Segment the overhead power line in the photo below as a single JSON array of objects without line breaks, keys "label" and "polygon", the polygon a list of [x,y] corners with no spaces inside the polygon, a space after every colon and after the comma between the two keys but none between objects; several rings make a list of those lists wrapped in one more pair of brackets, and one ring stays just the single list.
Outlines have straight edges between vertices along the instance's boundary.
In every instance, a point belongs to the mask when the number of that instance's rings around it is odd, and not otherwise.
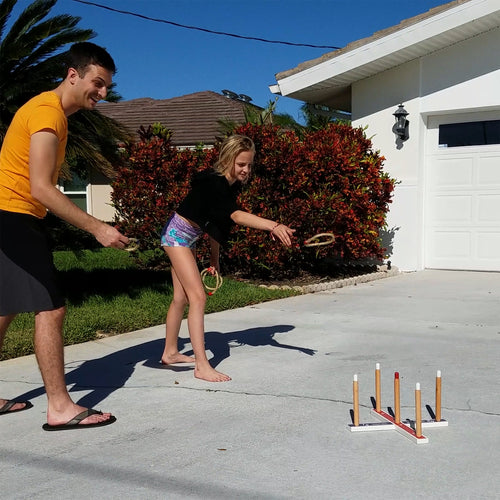
[{"label": "overhead power line", "polygon": [[324,45],[319,45],[288,42],[284,41],[272,40],[256,37],[251,37],[213,30],[192,26],[182,24],[162,19],[155,18],[132,12],[118,9],[85,0],[72,0],[79,3],[90,5],[118,13],[136,17],[151,21],[172,25],[177,27],[199,31],[212,34],[227,36],[235,38],[257,41],[268,43],[302,47],[318,48],[325,49],[340,49],[340,47]]}]

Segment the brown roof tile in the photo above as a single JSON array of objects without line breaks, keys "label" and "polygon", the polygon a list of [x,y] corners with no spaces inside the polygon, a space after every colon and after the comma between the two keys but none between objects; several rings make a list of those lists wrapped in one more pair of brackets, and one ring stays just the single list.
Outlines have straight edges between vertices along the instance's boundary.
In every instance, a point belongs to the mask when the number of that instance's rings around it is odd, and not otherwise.
[{"label": "brown roof tile", "polygon": [[242,101],[229,98],[212,91],[203,91],[195,93],[168,99],[159,100],[150,98],[141,98],[114,103],[104,102],[98,103],[97,110],[123,124],[129,131],[137,136],[137,132],[141,125],[147,129],[148,126],[158,122],[167,128],[173,131],[172,141],[175,146],[192,146],[202,143],[206,145],[212,145],[216,137],[221,134],[221,128],[217,120],[221,119],[241,123],[245,122],[244,108],[250,105]]}]

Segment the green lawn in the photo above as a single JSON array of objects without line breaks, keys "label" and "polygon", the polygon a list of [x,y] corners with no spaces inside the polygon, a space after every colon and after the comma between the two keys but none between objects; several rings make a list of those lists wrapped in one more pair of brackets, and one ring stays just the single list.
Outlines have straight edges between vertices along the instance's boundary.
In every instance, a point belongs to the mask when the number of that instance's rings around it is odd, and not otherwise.
[{"label": "green lawn", "polygon": [[[93,340],[99,335],[114,335],[164,323],[167,309],[172,293],[172,286],[169,271],[140,270],[132,254],[112,249],[101,249],[93,251],[86,250],[77,252],[64,251],[54,253],[55,264],[60,272],[61,284],[67,298],[67,313],[64,329],[64,340],[66,345]],[[210,313],[295,295],[299,292],[288,290],[272,290],[225,278],[222,287],[213,295],[207,298],[206,312]],[[34,314],[30,313],[18,315],[9,328],[0,359],[6,359],[33,353]]]}]

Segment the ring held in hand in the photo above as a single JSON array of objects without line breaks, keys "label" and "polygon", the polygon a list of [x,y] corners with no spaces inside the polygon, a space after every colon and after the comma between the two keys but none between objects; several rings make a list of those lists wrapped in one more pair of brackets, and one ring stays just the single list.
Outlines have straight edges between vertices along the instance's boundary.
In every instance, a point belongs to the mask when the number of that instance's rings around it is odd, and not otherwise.
[{"label": "ring held in hand", "polygon": [[129,242],[124,248],[125,251],[132,252],[137,250],[139,245],[138,244],[138,239],[136,238],[129,238]]},{"label": "ring held in hand", "polygon": [[[208,295],[212,295],[222,286],[223,280],[222,276],[220,275],[214,267],[210,267],[201,271],[201,279],[203,284],[205,288],[208,292]],[[215,284],[216,285],[212,286],[207,283],[209,277],[215,280]]]}]

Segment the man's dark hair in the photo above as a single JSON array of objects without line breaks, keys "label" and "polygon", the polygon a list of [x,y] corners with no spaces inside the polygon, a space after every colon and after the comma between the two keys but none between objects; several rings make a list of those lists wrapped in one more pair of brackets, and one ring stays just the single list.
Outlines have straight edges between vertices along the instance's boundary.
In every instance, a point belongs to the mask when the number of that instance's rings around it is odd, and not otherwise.
[{"label": "man's dark hair", "polygon": [[86,73],[89,65],[95,65],[100,66],[110,71],[114,74],[116,71],[116,67],[112,58],[105,49],[95,44],[88,42],[80,42],[72,45],[68,52],[67,61],[67,68],[75,68],[82,79]]}]

